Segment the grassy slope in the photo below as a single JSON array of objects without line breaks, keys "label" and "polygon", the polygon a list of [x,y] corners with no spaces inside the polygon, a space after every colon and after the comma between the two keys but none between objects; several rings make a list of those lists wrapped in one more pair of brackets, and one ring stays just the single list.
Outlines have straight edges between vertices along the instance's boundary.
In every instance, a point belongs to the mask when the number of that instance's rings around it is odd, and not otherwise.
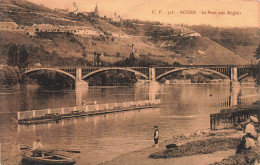
[{"label": "grassy slope", "polygon": [[249,60],[251,64],[251,59],[253,62],[255,58],[254,57],[255,52],[257,48],[256,44],[255,46],[237,46],[235,52],[234,50],[235,54],[236,54],[245,59],[247,59],[248,62]]},{"label": "grassy slope", "polygon": [[[233,52],[226,48],[220,45],[206,37],[202,37],[198,38],[194,38],[188,45],[186,41],[191,39],[185,39],[177,44],[174,49],[175,49],[193,58],[194,63],[197,64],[246,64],[250,63],[247,60],[243,59],[239,56],[234,54]],[[205,53],[200,53],[200,52],[204,52]]]},{"label": "grassy slope", "polygon": [[202,36],[207,37],[219,44],[230,50],[235,54],[246,60],[249,63],[251,63],[251,58],[254,62],[255,59],[253,58],[255,50],[260,42],[260,29],[258,28],[222,28],[209,26],[195,25],[190,27],[188,27],[200,33]]},{"label": "grassy slope", "polygon": [[[77,17],[68,16],[57,13],[54,13],[48,8],[30,3],[24,0],[19,1],[17,0],[5,0],[0,3],[8,3],[7,9],[14,10],[13,14],[7,13],[9,12],[0,11],[1,21],[13,20],[19,24],[30,25],[35,22],[38,23],[65,24],[86,25],[111,33],[123,34],[127,37],[127,28],[131,31],[137,29],[139,36],[131,36],[127,38],[116,38],[113,42],[110,35],[108,42],[99,37],[95,38],[91,37],[86,37],[74,36],[77,40],[77,42],[71,42],[71,38],[65,35],[58,35],[52,39],[44,39],[30,38],[23,33],[13,32],[2,32],[0,44],[5,46],[9,42],[20,44],[32,44],[38,46],[43,45],[46,50],[50,52],[55,51],[62,57],[81,57],[83,51],[82,46],[83,44],[86,48],[86,52],[90,54],[94,52],[105,53],[110,56],[101,57],[102,60],[113,62],[120,60],[124,57],[128,57],[131,50],[131,46],[134,42],[137,56],[141,54],[148,56],[153,59],[171,63],[175,61],[186,64],[191,61],[195,64],[249,64],[255,48],[255,46],[244,46],[236,47],[235,51],[229,49],[207,37],[196,38],[194,39],[181,38],[174,41],[170,40],[166,41],[159,41],[156,43],[150,41],[144,36],[142,36],[145,27],[135,26],[130,23],[130,26],[125,24],[119,27],[114,25],[103,19],[98,19],[93,23],[88,22],[85,18],[77,20]],[[116,58],[116,52],[120,53],[121,57]],[[6,55],[6,51],[2,51],[2,55]],[[90,60],[94,57],[88,56],[87,58]],[[18,11],[22,11],[22,13],[17,14]],[[205,54],[198,53],[200,52],[205,52]],[[210,34],[204,35],[201,36],[206,36]],[[17,7],[13,7],[14,4]]]},{"label": "grassy slope", "polygon": [[[56,53],[62,57],[72,57],[70,56],[81,58],[83,50],[82,49],[80,43],[85,46],[88,54],[94,53],[94,51],[108,54],[110,56],[101,57],[102,60],[107,61],[114,62],[120,60],[124,57],[128,57],[131,50],[131,44],[135,41],[135,46],[139,53],[147,54],[151,52],[155,54],[159,54],[163,55],[172,54],[172,52],[168,51],[164,51],[162,48],[158,48],[151,44],[150,45],[143,42],[141,38],[119,39],[115,39],[115,41],[98,41],[94,39],[90,38],[85,38],[77,36],[68,37],[67,35],[63,34],[55,35],[55,37],[47,39],[41,39],[33,37],[26,36],[23,32],[6,32],[8,31],[0,33],[1,39],[0,38],[1,50],[1,57],[3,57],[0,63],[5,63],[8,49],[6,46],[10,43],[15,43],[20,45],[24,44],[38,46],[42,45],[47,51],[51,52],[56,51]],[[90,61],[94,60],[90,54],[86,57]],[[116,58],[116,52],[120,52],[121,57]],[[72,42],[71,39],[73,37],[79,42]],[[96,45],[92,45],[92,43],[96,43]],[[168,61],[165,58],[164,61]]]}]

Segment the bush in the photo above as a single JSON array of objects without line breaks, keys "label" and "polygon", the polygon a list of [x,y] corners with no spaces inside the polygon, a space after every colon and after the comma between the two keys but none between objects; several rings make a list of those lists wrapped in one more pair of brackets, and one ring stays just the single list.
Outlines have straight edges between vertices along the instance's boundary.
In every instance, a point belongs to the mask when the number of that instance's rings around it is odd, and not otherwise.
[{"label": "bush", "polygon": [[37,79],[38,84],[43,87],[47,89],[59,89],[70,88],[74,87],[75,84],[74,80],[66,75],[53,71],[45,70],[41,70],[43,71],[36,72],[29,75],[31,78],[36,79]]},{"label": "bush", "polygon": [[21,79],[20,72],[19,70],[13,67],[9,66],[6,66],[0,70],[0,85],[6,87],[11,87],[19,83],[20,79]]},{"label": "bush", "polygon": [[124,71],[106,71],[106,72],[98,74],[94,76],[89,79],[88,80],[90,86],[130,86],[137,82],[137,78],[136,78],[135,74],[134,74],[130,72]]},{"label": "bush", "polygon": [[253,68],[253,76],[257,85],[260,85],[260,62],[254,67]]}]

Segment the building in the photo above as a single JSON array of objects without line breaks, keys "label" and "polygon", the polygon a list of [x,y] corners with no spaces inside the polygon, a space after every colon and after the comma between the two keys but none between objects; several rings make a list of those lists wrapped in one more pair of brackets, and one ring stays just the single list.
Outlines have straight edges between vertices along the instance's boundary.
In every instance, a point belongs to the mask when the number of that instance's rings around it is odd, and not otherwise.
[{"label": "building", "polygon": [[36,29],[38,30],[36,31],[43,32],[60,32],[61,29],[60,26],[53,25],[49,24],[39,24]]},{"label": "building", "polygon": [[95,17],[99,17],[99,15],[98,6],[96,4],[95,10],[93,12],[89,12],[88,15],[89,16]]},{"label": "building", "polygon": [[9,31],[15,31],[19,29],[19,26],[14,22],[0,22],[0,30]]},{"label": "building", "polygon": [[199,33],[195,32],[189,32],[185,33],[181,33],[181,36],[186,37],[201,37],[201,35]]},{"label": "building", "polygon": [[102,33],[103,35],[103,33],[97,30],[87,27],[81,26],[83,27],[78,27],[75,32],[74,34],[79,35],[83,35],[88,36],[86,35],[98,36]]},{"label": "building", "polygon": [[68,14],[69,12],[69,10],[67,9],[59,9],[55,8],[54,11],[64,14]]},{"label": "building", "polygon": [[25,25],[24,30],[26,33],[27,34],[31,36],[35,36],[36,34],[35,28],[32,26],[26,26]]},{"label": "building", "polygon": [[111,19],[113,22],[120,22],[121,21],[121,17],[118,15],[117,14],[116,12],[115,12]]},{"label": "building", "polygon": [[99,16],[99,13],[97,4],[96,3],[95,12],[94,10],[95,16]]}]

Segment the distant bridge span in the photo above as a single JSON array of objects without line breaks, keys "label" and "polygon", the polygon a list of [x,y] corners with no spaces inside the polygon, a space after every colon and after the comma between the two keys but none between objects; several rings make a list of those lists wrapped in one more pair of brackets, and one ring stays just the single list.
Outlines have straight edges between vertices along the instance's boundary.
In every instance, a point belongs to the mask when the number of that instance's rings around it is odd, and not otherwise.
[{"label": "distant bridge span", "polygon": [[[100,68],[96,70],[87,72],[87,74],[82,77],[82,80],[84,80],[89,78],[99,73],[111,70],[122,70],[132,72],[145,78],[145,79],[149,79],[148,75],[145,75],[147,74],[141,72],[140,70],[144,69],[148,69],[147,68],[139,67],[131,67],[133,68],[129,67],[104,67]],[[83,70],[84,72],[84,69]]]},{"label": "distant bridge span", "polygon": [[[156,79],[157,81],[166,76],[175,72],[177,72],[187,70],[191,70],[191,68],[177,68],[172,70],[171,70],[159,75],[159,76],[156,77]],[[203,71],[207,71],[213,73],[215,73],[223,77],[223,78],[230,79],[230,78],[229,76],[215,70],[206,68],[197,68],[195,69],[199,69]]]},{"label": "distant bridge span", "polygon": [[163,78],[172,73],[185,70],[194,70],[194,69],[211,72],[219,75],[223,77],[232,81],[240,81],[251,74],[252,72],[252,66],[248,65],[240,65],[234,66],[236,65],[183,65],[179,67],[84,67],[80,68],[72,67],[68,67],[46,68],[47,67],[40,68],[42,67],[34,68],[27,68],[24,74],[28,74],[42,70],[49,70],[58,72],[66,75],[72,78],[77,82],[88,79],[89,78],[99,73],[111,70],[122,70],[131,72],[137,74],[135,75],[139,75],[148,80],[157,81]]},{"label": "distant bridge span", "polygon": [[53,71],[64,74],[72,78],[72,79],[76,79],[76,75],[72,73],[65,71],[59,68],[30,68],[26,70],[25,73],[27,75],[31,73],[35,73],[34,72],[46,70]]}]

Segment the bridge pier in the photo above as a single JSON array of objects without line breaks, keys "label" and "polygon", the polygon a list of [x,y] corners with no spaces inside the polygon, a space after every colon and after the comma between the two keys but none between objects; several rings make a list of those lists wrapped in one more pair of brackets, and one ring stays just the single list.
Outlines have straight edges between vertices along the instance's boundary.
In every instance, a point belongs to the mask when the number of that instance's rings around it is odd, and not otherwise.
[{"label": "bridge pier", "polygon": [[149,66],[149,80],[155,81],[156,79],[156,73],[155,68],[150,68]]},{"label": "bridge pier", "polygon": [[82,79],[82,68],[76,68],[76,75],[75,84],[75,88],[84,86],[84,87],[89,84],[85,81],[83,80]]},{"label": "bridge pier", "polygon": [[81,85],[85,86],[89,84],[88,83],[86,81],[82,80],[82,68],[76,68],[76,75],[75,84],[75,88],[78,87],[82,86]]}]

